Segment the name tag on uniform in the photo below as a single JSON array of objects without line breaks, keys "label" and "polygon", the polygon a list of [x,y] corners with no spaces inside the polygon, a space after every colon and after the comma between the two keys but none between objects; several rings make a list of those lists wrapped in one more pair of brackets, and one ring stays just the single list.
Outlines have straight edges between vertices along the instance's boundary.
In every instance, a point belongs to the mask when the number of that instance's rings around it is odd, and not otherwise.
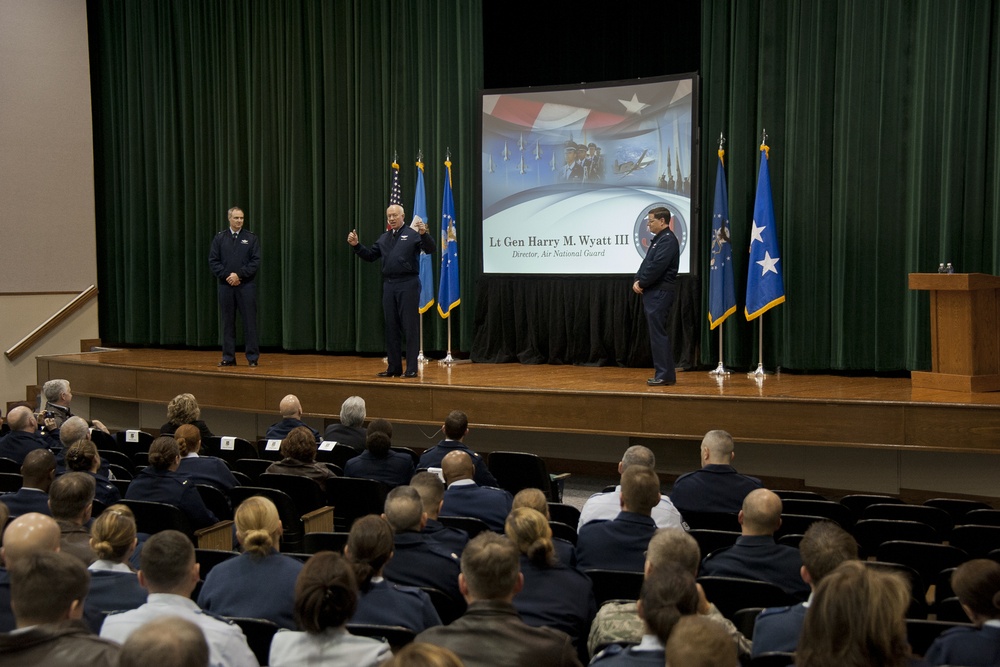
[{"label": "name tag on uniform", "polygon": [[265,447],[265,451],[276,451],[280,450],[281,439],[271,439],[267,441]]},{"label": "name tag on uniform", "polygon": [[235,437],[222,437],[220,440],[220,449],[224,451],[235,451]]},{"label": "name tag on uniform", "polygon": [[334,441],[322,441],[317,448],[321,451],[332,451],[337,443]]}]

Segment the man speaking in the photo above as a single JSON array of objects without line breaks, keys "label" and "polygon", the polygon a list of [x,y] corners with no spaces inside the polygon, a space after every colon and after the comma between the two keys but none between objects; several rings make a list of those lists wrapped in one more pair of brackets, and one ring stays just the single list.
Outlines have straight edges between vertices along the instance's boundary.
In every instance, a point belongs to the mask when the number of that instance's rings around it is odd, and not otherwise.
[{"label": "man speaking", "polygon": [[228,210],[229,228],[215,235],[211,244],[209,263],[211,271],[218,278],[218,292],[223,330],[223,356],[219,366],[235,366],[236,328],[235,319],[237,309],[242,319],[245,339],[245,353],[249,366],[257,366],[259,355],[256,316],[256,291],[254,279],[260,264],[259,242],[256,235],[243,229],[244,213],[242,209],[234,206]]},{"label": "man speaking", "polygon": [[679,257],[679,243],[668,226],[672,215],[666,207],[657,207],[648,212],[647,227],[654,237],[635,277],[633,291],[642,296],[643,305],[647,320],[654,367],[654,377],[646,381],[649,386],[664,386],[675,385],[676,379],[672,350],[667,325],[675,298],[675,279],[678,271]]},{"label": "man speaking", "polygon": [[[356,256],[371,263],[381,257],[383,281],[383,304],[385,324],[385,337],[388,365],[385,371],[378,373],[378,377],[418,377],[419,329],[419,297],[420,293],[419,266],[420,251],[432,254],[436,246],[432,236],[428,234],[426,223],[418,222],[415,228],[404,228],[404,209],[397,204],[387,207],[386,216],[389,227],[370,248],[360,244],[356,230],[352,230],[346,237]],[[404,335],[406,340],[406,371],[403,371],[401,355],[401,339]]]}]

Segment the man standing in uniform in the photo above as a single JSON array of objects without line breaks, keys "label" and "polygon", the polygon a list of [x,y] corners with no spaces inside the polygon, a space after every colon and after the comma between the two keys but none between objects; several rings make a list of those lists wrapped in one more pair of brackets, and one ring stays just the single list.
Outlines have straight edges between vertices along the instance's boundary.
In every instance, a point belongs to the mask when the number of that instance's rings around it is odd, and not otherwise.
[{"label": "man standing in uniform", "polygon": [[644,310],[647,320],[655,375],[646,381],[649,386],[667,386],[676,384],[676,380],[671,343],[667,329],[667,323],[675,298],[675,282],[679,261],[679,243],[669,228],[671,213],[666,207],[656,207],[648,213],[647,227],[654,237],[635,277],[633,291],[642,296]]},{"label": "man standing in uniform", "polygon": [[256,317],[256,290],[254,279],[260,264],[259,242],[256,235],[243,229],[244,211],[236,205],[228,210],[229,229],[219,232],[212,240],[209,261],[210,269],[219,281],[218,291],[223,330],[223,356],[219,366],[235,366],[236,329],[235,318],[237,309],[243,322],[245,340],[245,352],[249,367],[258,366],[259,354]]},{"label": "man standing in uniform", "polygon": [[[390,228],[369,248],[360,243],[355,229],[348,234],[347,240],[356,255],[365,261],[371,262],[382,258],[383,292],[383,304],[385,323],[385,336],[388,365],[386,370],[377,374],[378,377],[400,377],[413,378],[418,376],[419,328],[419,306],[420,284],[418,275],[420,251],[430,254],[434,252],[436,245],[431,235],[427,234],[427,225],[421,221],[416,224],[416,232],[411,228],[404,229],[404,209],[398,205],[392,205],[387,208],[386,215]],[[404,335],[406,340],[406,369],[404,374],[401,356],[401,339]]]}]

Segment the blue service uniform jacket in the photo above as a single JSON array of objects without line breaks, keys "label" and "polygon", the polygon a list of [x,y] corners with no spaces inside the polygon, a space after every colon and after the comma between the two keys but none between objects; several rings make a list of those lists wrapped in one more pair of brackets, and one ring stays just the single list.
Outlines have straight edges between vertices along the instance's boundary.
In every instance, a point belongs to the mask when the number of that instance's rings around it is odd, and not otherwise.
[{"label": "blue service uniform jacket", "polygon": [[0,495],[0,502],[3,502],[8,508],[12,518],[20,516],[28,513],[35,512],[50,516],[52,516],[48,506],[48,494],[41,490],[23,488],[15,492]]},{"label": "blue service uniform jacket", "polygon": [[43,437],[35,434],[23,431],[12,431],[0,439],[0,457],[7,458],[15,461],[22,465],[27,454],[36,449],[47,449],[50,445]]},{"label": "blue service uniform jacket", "polygon": [[239,484],[227,465],[223,460],[216,457],[207,456],[183,457],[176,472],[187,477],[195,484],[207,484],[225,492]]},{"label": "blue service uniform jacket", "polygon": [[106,612],[122,611],[136,609],[147,601],[147,590],[139,585],[137,575],[133,573],[104,570],[90,571],[91,578],[89,590],[86,597],[86,606],[98,612],[98,622],[95,628],[92,624],[91,629],[95,634],[99,633]]},{"label": "blue service uniform jacket", "polygon": [[121,495],[118,489],[107,477],[93,473],[87,473],[95,479],[95,500],[107,507],[121,501]]},{"label": "blue service uniform jacket", "polygon": [[643,290],[657,290],[672,289],[677,275],[679,263],[679,245],[677,237],[667,228],[657,234],[652,240],[649,248],[634,278]]},{"label": "blue service uniform jacket", "polygon": [[700,574],[706,576],[738,577],[768,582],[776,585],[793,596],[806,601],[810,592],[809,586],[802,580],[800,571],[802,564],[801,557],[798,549],[783,545],[776,544],[772,536],[740,536],[733,546],[713,553],[703,561]]},{"label": "blue service uniform jacket", "polygon": [[731,465],[709,464],[700,469],[680,476],[675,482],[670,497],[674,505],[683,515],[684,511],[739,513],[742,508],[743,501],[748,493],[763,486],[758,478],[740,474]]},{"label": "blue service uniform jacket", "polygon": [[195,528],[206,527],[218,522],[217,518],[205,505],[193,482],[183,475],[168,470],[160,471],[148,466],[130,482],[125,498],[129,500],[135,500],[164,503],[177,507],[187,516]]},{"label": "blue service uniform jacket", "polygon": [[368,591],[359,591],[357,609],[349,623],[401,626],[418,633],[430,627],[441,625],[441,620],[428,595],[418,588],[399,585],[384,579],[378,582],[372,582]]},{"label": "blue service uniform jacket", "polygon": [[925,661],[932,665],[961,665],[971,667],[1000,665],[1000,627],[983,625],[980,629],[963,627],[947,629],[932,644],[924,657]]},{"label": "blue service uniform jacket", "polygon": [[410,455],[389,450],[384,458],[377,458],[367,451],[347,461],[344,467],[344,476],[349,477],[371,479],[383,482],[391,488],[408,484],[414,472],[413,461]]},{"label": "blue service uniform jacket", "polygon": [[441,544],[460,557],[469,540],[468,532],[460,529],[446,526],[436,519],[428,519],[421,534]]},{"label": "blue service uniform jacket", "polygon": [[244,228],[239,231],[238,242],[232,243],[232,231],[228,228],[217,233],[211,241],[209,263],[210,269],[221,285],[227,284],[226,279],[230,273],[236,273],[242,283],[248,283],[253,281],[259,268],[261,259],[259,241],[258,236]]},{"label": "blue service uniform jacket", "polygon": [[409,586],[436,588],[460,602],[463,598],[458,587],[458,575],[460,571],[459,556],[443,545],[417,532],[405,531],[396,534],[394,540],[394,556],[384,569],[383,576],[393,582]]},{"label": "blue service uniform jacket", "polygon": [[484,459],[460,441],[449,440],[445,439],[422,453],[419,459],[417,467],[423,469],[434,467],[439,468],[444,457],[449,453],[456,450],[465,452],[472,458],[475,468],[473,479],[480,486],[498,487],[497,481],[488,468]]},{"label": "blue service uniform jacket", "polygon": [[386,230],[370,248],[359,243],[353,247],[353,252],[365,261],[371,262],[381,258],[383,280],[402,279],[419,276],[419,259],[421,251],[431,255],[437,247],[432,233],[428,230],[424,235],[406,225],[400,228],[398,237],[393,243],[393,230]]},{"label": "blue service uniform jacket", "polygon": [[285,438],[294,428],[305,427],[311,431],[319,443],[320,435],[318,431],[300,420],[293,418],[285,418],[280,421],[270,426],[267,431],[265,436],[267,440],[276,439],[280,440]]},{"label": "blue service uniform jacket", "polygon": [[492,487],[480,486],[476,484],[453,484],[445,491],[443,504],[440,511],[440,516],[463,516],[477,518],[483,520],[492,531],[503,533],[506,519],[511,510],[513,500],[511,494],[504,490]]},{"label": "blue service uniform jacket", "polygon": [[569,634],[575,647],[586,641],[590,626],[596,613],[596,605],[590,580],[586,575],[571,567],[561,564],[550,567],[539,567],[522,554],[519,565],[524,578],[524,585],[513,601],[514,606],[525,623],[534,627],[550,627]]},{"label": "blue service uniform jacket", "polygon": [[766,608],[758,615],[754,627],[752,641],[752,657],[769,652],[795,652],[807,609],[803,603],[787,607]]},{"label": "blue service uniform jacket", "polygon": [[298,629],[294,617],[294,592],[296,580],[304,564],[291,557],[273,551],[264,557],[246,553],[218,564],[208,573],[198,598],[198,605],[204,610],[220,616],[260,618],[272,621],[282,628]]},{"label": "blue service uniform jacket", "polygon": [[622,511],[613,521],[592,521],[580,529],[576,548],[577,566],[580,570],[595,569],[602,569],[643,572],[645,563],[645,554],[649,541],[657,529],[655,522],[651,517],[632,512]]}]

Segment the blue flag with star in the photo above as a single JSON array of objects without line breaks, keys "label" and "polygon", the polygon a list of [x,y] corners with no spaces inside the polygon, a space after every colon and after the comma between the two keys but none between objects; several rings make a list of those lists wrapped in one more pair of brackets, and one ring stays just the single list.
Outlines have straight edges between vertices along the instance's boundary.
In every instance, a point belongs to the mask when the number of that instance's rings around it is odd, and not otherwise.
[{"label": "blue flag with star", "polygon": [[452,309],[460,305],[460,289],[458,268],[458,252],[454,203],[451,182],[451,160],[445,160],[446,174],[443,196],[441,231],[441,266],[437,308],[441,318],[448,318]]},{"label": "blue flag with star", "polygon": [[710,261],[709,309],[708,318],[711,329],[715,329],[729,316],[736,312],[736,303],[729,218],[727,185],[723,161],[724,150],[719,149],[719,155],[713,212],[713,231]]},{"label": "blue flag with star", "polygon": [[753,320],[768,310],[784,302],[785,298],[781,261],[768,165],[768,147],[762,143],[758,180],[751,233],[745,313],[747,321]]},{"label": "blue flag with star", "polygon": [[[418,309],[421,314],[430,309],[435,302],[434,293],[432,264],[430,255],[421,251],[419,262],[420,295],[418,305]],[[410,227],[416,228],[417,221],[427,224],[427,211],[424,178],[424,164],[420,160],[416,163],[417,169],[417,180],[413,210],[413,220]]]}]

